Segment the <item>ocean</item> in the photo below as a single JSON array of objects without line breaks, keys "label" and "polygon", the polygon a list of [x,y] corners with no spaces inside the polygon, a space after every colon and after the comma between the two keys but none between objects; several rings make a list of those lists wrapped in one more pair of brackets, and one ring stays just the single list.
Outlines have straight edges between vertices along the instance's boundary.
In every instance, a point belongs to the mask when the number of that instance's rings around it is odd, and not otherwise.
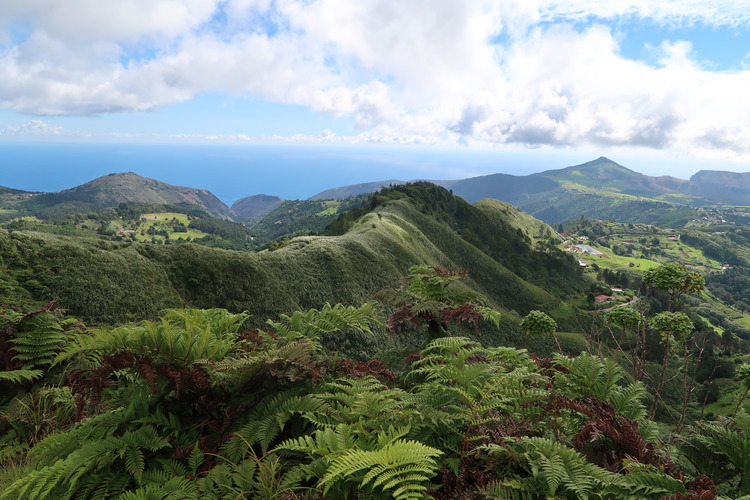
[{"label": "ocean", "polygon": [[140,175],[175,185],[207,189],[229,205],[240,198],[257,194],[275,195],[287,199],[305,199],[327,189],[352,184],[392,179],[403,180],[426,179],[459,179],[500,172],[523,175],[536,171],[567,166],[553,161],[546,155],[501,153],[494,151],[473,151],[466,149],[444,149],[420,147],[368,147],[338,146],[185,144],[75,143],[0,142],[0,186],[32,191],[52,192],[74,187],[109,173],[132,171]]}]

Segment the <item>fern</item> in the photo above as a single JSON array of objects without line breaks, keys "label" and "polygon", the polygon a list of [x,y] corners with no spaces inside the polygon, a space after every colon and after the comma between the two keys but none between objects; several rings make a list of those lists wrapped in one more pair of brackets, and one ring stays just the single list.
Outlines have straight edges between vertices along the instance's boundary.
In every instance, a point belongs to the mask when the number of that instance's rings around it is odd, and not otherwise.
[{"label": "fern", "polygon": [[68,432],[53,434],[39,443],[30,454],[36,469],[10,486],[0,498],[12,497],[33,499],[50,497],[63,499],[92,497],[113,498],[127,490],[134,490],[141,486],[148,469],[153,466],[157,457],[178,447],[187,445],[186,440],[195,438],[193,434],[181,430],[178,419],[153,409],[146,398],[136,398],[130,407],[113,410],[83,421]]},{"label": "fern", "polygon": [[695,467],[698,471],[709,476],[717,483],[731,482],[736,490],[745,493],[750,493],[750,417],[741,408],[734,420],[723,418],[716,422],[702,422],[695,425],[689,434],[678,441],[680,451]]},{"label": "fern", "polygon": [[[505,441],[509,449],[503,453],[515,452],[515,457],[523,457],[528,476],[520,480],[525,484],[524,489],[534,489],[537,494],[553,496],[557,495],[566,498],[587,498],[591,495],[599,495],[616,479],[616,475],[610,473],[586,461],[584,457],[572,449],[549,439],[537,437],[526,437],[521,439],[509,438]],[[491,452],[503,452],[501,447],[484,447]]]},{"label": "fern", "polygon": [[18,369],[20,370],[15,370],[0,372],[0,382],[4,381],[7,382],[18,384],[25,382],[32,382],[43,375],[43,370],[37,369]]},{"label": "fern", "polygon": [[88,334],[76,336],[71,342],[55,359],[55,365],[78,355],[85,354],[111,355],[123,352],[156,358],[170,363],[179,363],[185,365],[209,358],[217,360],[227,355],[235,345],[238,330],[246,318],[246,314],[231,314],[221,309],[200,310],[194,309],[185,310],[168,310],[159,321],[145,321],[139,324],[126,325],[113,329],[104,329],[92,330]]},{"label": "fern", "polygon": [[597,357],[583,352],[579,357],[570,358],[556,353],[554,358],[556,363],[565,369],[556,374],[556,387],[564,394],[576,398],[584,399],[588,397],[594,397],[598,399],[607,401],[618,388],[618,383],[622,377],[621,368],[614,361]]},{"label": "fern", "polygon": [[[281,321],[275,322],[269,319],[267,323],[274,330],[278,339],[284,342],[289,343],[305,339],[317,346],[322,333],[346,332],[352,329],[367,333],[372,333],[371,325],[379,322],[375,310],[374,303],[369,302],[360,307],[346,306],[339,304],[332,306],[328,303],[320,310],[312,309],[304,313],[299,311],[294,312],[291,316],[281,315]],[[275,340],[271,337],[266,337],[273,344]]]},{"label": "fern", "polygon": [[[319,457],[322,461],[317,462],[317,476],[324,495],[333,487],[347,491],[351,482],[359,489],[378,488],[384,491],[390,491],[395,499],[422,498],[427,487],[425,483],[436,474],[438,467],[435,458],[443,454],[441,451],[418,442],[399,438],[409,432],[409,428],[396,429],[392,427],[387,431],[380,432],[377,441],[356,438],[353,426],[344,424],[316,431],[313,435],[287,440],[277,447],[277,451],[303,453],[314,460]],[[307,471],[312,472],[312,468],[308,466]]]},{"label": "fern", "polygon": [[223,449],[232,461],[238,461],[253,446],[260,444],[263,455],[267,452],[272,442],[284,428],[285,424],[296,414],[325,410],[327,405],[321,400],[309,395],[299,396],[300,392],[296,390],[290,390],[269,398],[254,408],[244,425],[237,430],[236,435],[227,442]]},{"label": "fern", "polygon": [[357,424],[361,433],[370,432],[395,424],[405,424],[415,417],[414,413],[405,407],[403,400],[408,396],[404,390],[389,388],[372,376],[359,378],[343,378],[323,385],[316,393],[316,397],[327,403],[323,411],[318,411],[306,414],[305,418],[319,427],[334,426],[342,423]]},{"label": "fern", "polygon": [[367,486],[371,483],[373,488],[380,487],[383,491],[391,490],[395,499],[423,498],[427,487],[425,483],[437,473],[437,462],[433,459],[443,453],[435,449],[414,441],[397,440],[378,450],[371,451],[357,450],[348,450],[334,459],[327,473],[320,481],[320,485],[324,487],[324,494],[328,491],[331,485],[341,480],[358,482],[361,488]]},{"label": "fern", "polygon": [[9,342],[13,345],[14,359],[21,361],[25,369],[49,365],[59,349],[67,343],[65,333],[55,317],[49,311],[33,316],[25,321],[23,326]]},{"label": "fern", "polygon": [[317,348],[312,342],[305,340],[300,340],[281,345],[269,346],[266,350],[243,353],[237,357],[227,357],[209,366],[214,384],[220,386],[231,384],[237,387],[241,387],[254,384],[258,378],[280,368],[285,368],[279,371],[289,379],[295,379],[299,376],[296,372],[308,372],[314,369],[312,357]]}]

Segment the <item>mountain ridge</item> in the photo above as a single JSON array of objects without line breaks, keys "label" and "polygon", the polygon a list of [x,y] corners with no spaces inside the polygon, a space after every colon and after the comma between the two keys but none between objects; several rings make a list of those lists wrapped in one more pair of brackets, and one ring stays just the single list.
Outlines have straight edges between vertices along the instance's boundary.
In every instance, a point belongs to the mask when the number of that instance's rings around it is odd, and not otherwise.
[{"label": "mountain ridge", "polygon": [[[750,204],[750,174],[724,171],[701,170],[686,180],[668,176],[651,176],[639,173],[603,156],[582,164],[523,175],[497,173],[456,180],[428,180],[451,191],[472,203],[488,197],[509,203],[549,223],[557,223],[581,216],[593,218],[610,218],[626,222],[656,222],[662,215],[677,211],[683,211],[682,219],[691,217],[690,210],[701,207],[734,204]],[[129,202],[156,203],[186,203],[200,206],[217,217],[239,221],[260,220],[287,200],[277,196],[258,194],[239,199],[230,208],[206,189],[176,186],[128,172],[105,175],[76,187],[53,193],[36,193],[0,187],[0,207],[21,206],[32,212],[57,215],[113,207]],[[418,181],[389,180],[346,185],[328,189],[311,196],[308,200],[340,199],[377,191],[382,187]]]},{"label": "mountain ridge", "polygon": [[27,209],[38,210],[52,209],[57,206],[62,213],[80,211],[87,207],[94,209],[116,207],[123,203],[144,203],[175,204],[184,203],[199,206],[218,218],[233,219],[237,216],[229,207],[206,189],[178,186],[141,176],[133,172],[124,172],[105,175],[78,186],[57,192],[35,194],[21,204]]}]

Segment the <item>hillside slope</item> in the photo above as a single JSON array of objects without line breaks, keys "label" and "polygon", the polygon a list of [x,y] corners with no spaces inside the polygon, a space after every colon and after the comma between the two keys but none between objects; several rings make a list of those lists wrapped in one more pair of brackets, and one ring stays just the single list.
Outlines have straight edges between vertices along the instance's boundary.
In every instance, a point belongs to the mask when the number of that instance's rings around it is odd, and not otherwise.
[{"label": "hillside slope", "polygon": [[275,209],[285,201],[277,196],[272,196],[263,194],[259,194],[239,199],[232,204],[231,209],[237,216],[237,220],[246,220],[250,219],[257,220],[261,219]]},{"label": "hillside slope", "polygon": [[570,313],[566,305],[554,294],[542,289],[540,285],[572,294],[584,289],[576,263],[566,256],[536,251],[524,228],[519,228],[501,212],[508,207],[490,205],[479,209],[435,186],[423,185],[385,194],[341,236],[312,236],[295,238],[289,245],[274,252],[253,253],[222,250],[194,245],[157,245],[138,243],[111,243],[29,232],[0,232],[0,285],[5,291],[5,304],[30,306],[32,302],[56,299],[73,314],[93,323],[110,323],[129,319],[154,317],[158,310],[171,306],[222,307],[234,311],[248,310],[254,317],[264,318],[330,303],[361,304],[382,288],[394,287],[415,263],[469,269],[470,285],[487,296],[498,308],[523,314],[532,309],[543,309],[557,316],[563,324]]},{"label": "hillside slope", "polygon": [[[689,180],[666,176],[648,176],[629,169],[604,156],[584,164],[522,176],[500,173],[450,181],[430,181],[448,189],[470,202],[490,198],[508,202],[548,223],[558,223],[582,216],[597,219],[612,219],[622,222],[634,222],[660,225],[667,227],[678,227],[703,216],[702,207],[726,204],[750,204],[750,174],[712,171],[700,171]],[[374,191],[386,182],[399,183],[403,181],[385,181],[347,186],[326,191],[313,197],[348,195]]]},{"label": "hillside slope", "polygon": [[187,187],[175,186],[159,181],[143,177],[132,172],[110,174],[93,180],[82,185],[55,193],[38,194],[23,203],[24,207],[32,211],[57,214],[82,212],[110,207],[116,207],[122,203],[187,204],[196,205],[203,208],[210,213],[221,218],[232,218],[236,215],[222,202],[207,190]]}]

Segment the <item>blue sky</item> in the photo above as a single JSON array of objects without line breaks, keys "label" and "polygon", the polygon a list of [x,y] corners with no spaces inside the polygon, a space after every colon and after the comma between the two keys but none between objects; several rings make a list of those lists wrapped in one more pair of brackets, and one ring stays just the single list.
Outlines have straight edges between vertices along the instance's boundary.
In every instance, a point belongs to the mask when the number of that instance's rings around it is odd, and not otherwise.
[{"label": "blue sky", "polygon": [[[687,177],[701,168],[750,172],[750,6],[746,0],[615,0],[470,0],[119,0],[115,3],[96,0],[0,0],[0,143],[60,142],[278,145],[309,145],[328,150],[339,148],[385,148],[413,159],[422,151],[452,151],[456,159],[451,168],[435,174],[472,175],[501,171],[481,155],[497,154],[497,165],[526,163],[531,168],[558,168],[603,155],[639,172]],[[403,178],[424,177],[424,162],[403,161]],[[361,181],[380,180],[363,165]]]}]

